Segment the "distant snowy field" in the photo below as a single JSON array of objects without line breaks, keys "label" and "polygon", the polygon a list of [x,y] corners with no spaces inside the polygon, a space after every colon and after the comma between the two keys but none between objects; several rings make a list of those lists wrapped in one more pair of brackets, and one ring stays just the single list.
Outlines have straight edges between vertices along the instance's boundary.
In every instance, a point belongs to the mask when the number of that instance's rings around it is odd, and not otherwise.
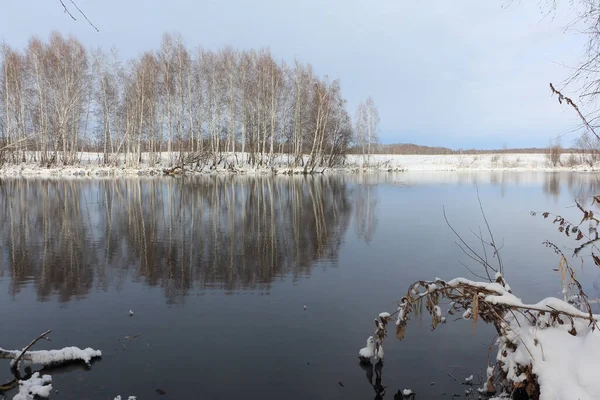
[{"label": "distant snowy field", "polygon": [[[546,154],[503,154],[451,155],[401,155],[377,154],[371,156],[366,164],[362,155],[348,155],[344,167],[332,169],[317,168],[314,172],[337,173],[364,171],[499,171],[505,170],[514,171],[594,171],[600,169],[600,164],[569,163],[570,154],[563,154],[561,158],[562,165],[552,166]],[[121,166],[108,167],[101,165],[101,153],[80,153],[80,164],[65,167],[59,166],[48,168],[41,167],[35,163],[28,163],[16,165],[7,164],[0,168],[0,175],[8,176],[23,175],[53,176],[57,175],[76,176],[108,176],[151,175],[162,174],[162,169],[176,162],[176,156],[170,158],[167,153],[163,153],[159,164],[149,165],[147,155],[142,155],[142,162],[139,167],[126,167],[121,156]],[[287,155],[275,155],[269,167],[254,167],[243,162],[247,158],[238,153],[234,171],[225,168],[222,164],[215,169],[204,168],[202,173],[242,173],[249,174],[288,173],[302,173],[302,167],[291,170],[287,166],[289,160]],[[225,159],[234,160],[231,155]],[[579,159],[579,155],[574,155],[574,159]]]},{"label": "distant snowy field", "polygon": [[[563,154],[561,158],[562,165],[556,167],[552,166],[546,154],[487,154],[465,155],[389,155],[381,154],[371,156],[372,164],[383,166],[399,167],[409,171],[463,171],[467,170],[480,171],[504,170],[521,171],[586,171],[597,170],[600,165],[592,167],[580,163],[572,167],[567,165],[570,154]],[[348,156],[348,164],[360,164],[362,156]],[[578,160],[580,155],[574,155]]]}]

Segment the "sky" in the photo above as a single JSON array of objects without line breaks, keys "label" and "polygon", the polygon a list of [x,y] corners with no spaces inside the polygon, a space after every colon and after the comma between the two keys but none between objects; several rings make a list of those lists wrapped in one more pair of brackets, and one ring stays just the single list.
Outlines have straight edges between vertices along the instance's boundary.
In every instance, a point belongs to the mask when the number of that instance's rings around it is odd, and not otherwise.
[{"label": "sky", "polygon": [[[0,6],[0,39],[13,47],[24,48],[33,34],[45,40],[53,30],[73,35],[89,47],[116,48],[123,58],[132,58],[144,51],[158,49],[163,32],[181,33],[187,46],[217,49],[229,45],[239,49],[269,48],[274,58],[292,62],[295,58],[312,64],[318,74],[340,79],[344,96],[348,101],[349,112],[354,115],[359,102],[371,95],[380,113],[380,139],[382,143],[410,143],[456,148],[545,147],[559,135],[563,145],[570,146],[577,135],[572,131],[580,124],[573,111],[559,104],[551,95],[548,84],[552,82],[559,88],[581,58],[585,37],[565,28],[572,19],[567,2],[549,17],[538,6],[538,0],[518,0],[507,4],[506,0],[377,0],[195,0],[101,0],[74,0],[101,32],[96,32],[80,15],[69,0],[63,0],[78,20],[74,22],[63,10],[59,0],[5,1]],[[565,94],[577,98],[576,88],[566,87]]]}]

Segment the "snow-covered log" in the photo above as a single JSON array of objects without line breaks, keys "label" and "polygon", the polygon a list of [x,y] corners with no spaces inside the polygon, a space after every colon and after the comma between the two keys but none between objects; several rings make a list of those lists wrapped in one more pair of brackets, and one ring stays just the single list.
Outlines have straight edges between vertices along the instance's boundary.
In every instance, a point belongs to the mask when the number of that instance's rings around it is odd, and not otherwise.
[{"label": "snow-covered log", "polygon": [[[67,362],[78,361],[82,361],[89,365],[93,358],[100,357],[102,356],[102,352],[91,348],[81,349],[77,347],[67,347],[59,350],[51,350],[29,351],[24,354],[21,358],[21,361],[28,361],[33,364],[44,365],[58,364]],[[0,347],[0,358],[5,359],[17,360],[22,352],[14,350],[5,350]]]},{"label": "snow-covered log", "polygon": [[11,364],[13,368],[18,369],[19,363],[24,360],[39,365],[50,365],[76,361],[82,361],[89,365],[92,359],[98,357],[102,356],[101,351],[90,348],[82,349],[75,347],[68,347],[58,350],[29,351],[39,340],[49,340],[48,335],[52,332],[49,330],[40,335],[32,341],[22,350],[7,350],[0,348],[0,359],[8,359],[13,360]]}]

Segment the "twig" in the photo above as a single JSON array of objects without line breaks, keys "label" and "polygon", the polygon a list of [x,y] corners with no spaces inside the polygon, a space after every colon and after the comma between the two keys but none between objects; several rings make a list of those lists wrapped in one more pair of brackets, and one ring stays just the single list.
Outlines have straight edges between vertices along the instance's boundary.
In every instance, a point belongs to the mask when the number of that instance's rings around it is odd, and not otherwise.
[{"label": "twig", "polygon": [[63,7],[64,8],[64,12],[68,14],[75,22],[76,20],[76,19],[71,13],[66,6],[62,0],[59,0],[59,1]]},{"label": "twig", "polygon": [[480,197],[478,187],[477,189],[477,197],[481,212],[483,218],[489,234],[491,240],[490,244],[495,251],[494,252],[494,256],[497,256],[499,266],[499,270],[500,274],[504,275],[503,266],[500,255],[499,250],[496,246],[496,242],[493,236],[493,234],[484,211]]},{"label": "twig", "polygon": [[598,140],[600,140],[600,136],[596,132],[594,129],[581,112],[579,108],[570,98],[565,96],[559,91],[554,87],[552,83],[549,83],[550,87],[553,94],[557,94],[559,103],[562,104],[563,100],[569,105],[573,107],[584,124],[584,126],[588,129],[595,135]]},{"label": "twig", "polygon": [[459,384],[460,384],[462,383],[458,381],[458,379],[451,374],[449,373],[446,374],[453,379],[453,380]]},{"label": "twig", "polygon": [[48,330],[40,335],[21,351],[18,357],[13,361],[12,362],[11,369],[14,371],[18,370],[19,366],[19,364],[22,358],[27,351],[40,340],[44,339],[49,341],[50,339],[46,336],[51,333],[51,330]]},{"label": "twig", "polygon": [[14,146],[19,143],[29,139],[28,137],[23,137],[25,138],[20,139],[5,146],[1,148],[0,147],[0,151],[7,149],[10,147]]},{"label": "twig", "polygon": [[[99,29],[90,21],[86,15],[78,6],[74,1],[75,0],[70,0],[70,1],[75,7],[83,16],[90,25],[98,32],[99,32]],[[62,0],[61,0],[61,4],[62,2]]]},{"label": "twig", "polygon": [[[89,24],[91,26],[98,32],[99,32],[99,30],[89,19],[86,15],[78,6],[75,2],[74,0],[70,0],[71,3],[79,12],[85,19]],[[65,13],[67,13],[74,21],[78,21],[75,17],[69,10],[63,1],[64,0],[59,0],[59,1],[63,8]]]},{"label": "twig", "polygon": [[[489,268],[496,272],[498,271],[495,269],[488,263],[475,251],[471,248],[452,226],[449,222],[445,210],[445,206],[443,209],[443,214],[445,222],[454,234],[465,247],[471,252],[472,256],[473,260],[474,259],[483,265],[486,269]],[[470,256],[464,249],[462,249],[464,253]],[[491,277],[490,280],[491,282]]]}]

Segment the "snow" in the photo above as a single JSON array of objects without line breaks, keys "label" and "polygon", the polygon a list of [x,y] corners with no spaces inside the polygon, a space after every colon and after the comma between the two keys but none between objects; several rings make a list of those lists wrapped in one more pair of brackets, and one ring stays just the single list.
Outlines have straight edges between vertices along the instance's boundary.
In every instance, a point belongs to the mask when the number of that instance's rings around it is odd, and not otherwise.
[{"label": "snow", "polygon": [[[513,352],[507,349],[507,356],[503,358],[501,351],[506,350],[505,343],[501,343],[498,356],[504,363],[504,369],[509,378],[518,382],[525,377],[517,376],[518,365],[526,365],[531,362],[533,366],[533,373],[537,375],[540,386],[540,400],[554,400],[569,399],[590,400],[600,398],[600,381],[597,377],[598,361],[600,357],[600,332],[591,330],[587,321],[575,319],[574,324],[578,335],[574,336],[568,332],[571,328],[571,324],[567,322],[544,328],[531,324],[520,314],[515,313],[514,317],[511,313],[506,317],[511,334],[504,340],[514,340],[517,344],[517,349]],[[556,305],[560,300],[550,302]]]},{"label": "snow", "polygon": [[469,308],[463,313],[462,318],[465,319],[470,319],[472,315],[472,310],[473,309]]},{"label": "snow", "polygon": [[413,391],[410,389],[403,389],[402,394],[405,396],[409,396],[413,394]]},{"label": "snow", "polygon": [[[547,298],[535,304],[528,304],[524,303],[518,298],[510,292],[508,288],[498,283],[475,282],[465,278],[456,278],[446,283],[448,286],[455,287],[464,284],[476,287],[496,293],[491,295],[484,296],[484,300],[492,304],[503,304],[509,306],[532,309],[533,310],[548,312],[558,311],[571,314],[578,317],[584,318],[588,318],[589,314],[578,309],[572,305],[562,300],[553,297]],[[596,320],[600,319],[600,315],[595,314],[594,317]],[[470,313],[468,309],[465,314]]]},{"label": "snow", "polygon": [[384,355],[383,346],[379,346],[379,348],[376,355],[375,346],[375,341],[372,335],[367,340],[366,347],[359,350],[359,357],[362,362],[369,362],[373,361],[377,362],[383,359]]},{"label": "snow", "polygon": [[[75,347],[68,347],[60,350],[50,350],[28,351],[22,362],[28,361],[33,364],[47,365],[69,361],[83,361],[87,364],[89,364],[93,358],[102,356],[102,351],[92,349],[90,348],[82,349]],[[13,353],[16,359],[20,353],[19,351],[7,351],[0,348],[0,350],[5,351],[8,353]]]},{"label": "snow", "polygon": [[33,400],[36,396],[45,398],[49,397],[52,390],[52,386],[51,383],[52,379],[50,375],[46,375],[40,376],[39,372],[35,372],[28,380],[19,381],[19,391],[13,398],[13,400]]},{"label": "snow", "polygon": [[406,303],[400,303],[398,309],[398,314],[397,318],[396,325],[399,326],[403,323],[405,312]]},{"label": "snow", "polygon": [[[540,385],[540,400],[556,400],[569,399],[590,400],[600,398],[600,381],[597,377],[598,360],[600,360],[600,333],[597,328],[594,332],[588,322],[589,314],[558,298],[547,298],[535,304],[525,304],[501,285],[496,283],[473,282],[463,278],[457,278],[447,283],[454,287],[461,283],[465,283],[497,293],[483,297],[487,302],[531,309],[544,312],[534,325],[520,313],[506,313],[504,330],[508,333],[501,337],[497,360],[502,361],[504,371],[510,381],[519,382],[525,379],[525,374],[519,375],[520,367],[531,365]],[[563,318],[565,323],[550,325],[550,314],[557,311],[567,313],[578,318],[573,318],[576,335],[568,333],[572,328],[569,318]],[[493,369],[488,368],[487,375],[493,374]],[[595,320],[600,319],[600,315],[592,315]],[[516,344],[516,350],[511,350],[512,343]]]},{"label": "snow", "polygon": [[[345,167],[333,169],[339,172],[350,172],[359,170],[378,171],[396,171],[401,170],[422,172],[427,171],[583,171],[599,170],[600,166],[579,165],[572,167],[559,166],[555,167],[549,165],[547,154],[488,154],[466,155],[457,154],[449,155],[401,155],[375,154],[370,157],[370,163],[367,167],[363,167],[363,157],[359,155],[347,155]],[[160,154],[160,164],[156,166],[151,166],[143,162],[139,167],[123,166],[124,157],[121,153],[119,166],[109,167],[99,164],[102,157],[101,153],[84,152],[78,154],[81,160],[79,164],[72,166],[56,166],[49,168],[44,168],[33,162],[16,165],[4,165],[0,170],[0,175],[13,176],[17,175],[28,176],[119,176],[142,175],[163,175],[162,169],[170,164],[167,152]],[[272,166],[258,167],[243,164],[236,166],[234,173],[255,174],[288,173],[299,174],[303,172],[302,168],[291,169],[287,166],[288,156],[283,154],[275,154],[272,161]],[[220,167],[214,170],[205,167],[202,173],[232,173],[228,169]],[[238,152],[238,160],[248,159]],[[142,153],[142,160],[147,160],[149,155]],[[233,160],[234,155],[230,154],[224,158]],[[320,168],[319,172],[324,170],[328,173],[332,170]],[[568,154],[563,154],[563,160],[567,160]]]},{"label": "snow", "polygon": [[[592,314],[594,324],[590,325],[590,314],[561,299],[550,297],[533,304],[524,303],[510,291],[501,274],[496,274],[497,282],[478,282],[463,278],[456,278],[446,282],[438,278],[435,283],[428,283],[424,292],[419,293],[415,286],[408,289],[418,297],[426,295],[436,288],[452,287],[457,288],[461,285],[466,285],[480,289],[479,296],[481,301],[529,310],[525,313],[517,312],[506,312],[501,328],[504,333],[498,339],[497,367],[501,368],[509,381],[515,383],[522,382],[527,379],[524,369],[530,366],[540,386],[540,400],[563,400],[572,399],[585,400],[600,399],[600,381],[597,377],[600,355],[600,328],[594,329],[600,319],[600,315]],[[374,356],[374,344],[373,337],[369,337],[366,347],[360,350],[359,357],[368,359]],[[406,298],[398,307],[398,324],[402,323]],[[474,311],[469,307],[463,314],[463,318],[470,319]],[[487,379],[495,374],[494,367],[489,366],[486,371]],[[432,311],[436,317],[441,317],[441,309],[436,305]],[[473,382],[473,374],[465,379],[466,384]],[[492,399],[502,399],[506,398],[501,395]],[[405,396],[411,393],[404,391]]]},{"label": "snow", "polygon": [[387,312],[383,312],[379,314],[379,318],[382,319],[388,318],[392,315],[391,314]]},{"label": "snow", "polygon": [[366,347],[363,348],[359,350],[359,357],[362,359],[366,360],[372,358],[374,355],[375,350],[374,349],[374,340],[372,336],[369,336]]},{"label": "snow", "polygon": [[[572,167],[564,166],[551,167],[546,154],[541,153],[521,154],[517,153],[497,154],[489,154],[417,155],[400,155],[378,154],[371,156],[371,164],[377,166],[381,169],[386,167],[393,168],[400,168],[410,171],[500,171],[504,170],[515,171],[581,171],[598,170],[600,166],[596,165],[592,167],[583,164]],[[349,155],[346,162],[351,165],[362,163],[362,156]],[[562,154],[562,160],[566,161],[570,154]]]},{"label": "snow", "polygon": [[[130,396],[126,399],[129,400],[137,400],[137,397],[135,396]],[[115,397],[114,400],[122,400],[121,396],[119,395]]]}]

